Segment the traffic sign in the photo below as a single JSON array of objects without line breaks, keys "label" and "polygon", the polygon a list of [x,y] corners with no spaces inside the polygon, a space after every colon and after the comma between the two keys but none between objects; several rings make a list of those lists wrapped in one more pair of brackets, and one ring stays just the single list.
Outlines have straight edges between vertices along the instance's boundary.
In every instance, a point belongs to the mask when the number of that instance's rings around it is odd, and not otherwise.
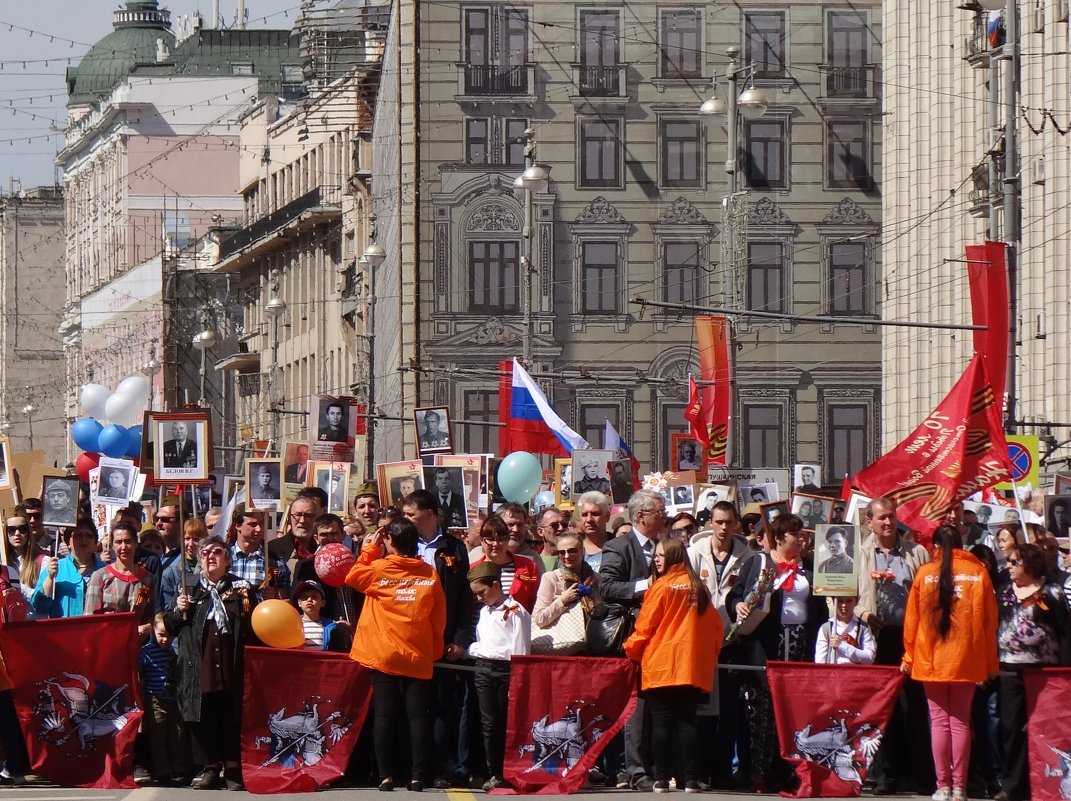
[{"label": "traffic sign", "polygon": [[[1012,470],[1012,478],[1017,486],[1028,484],[1035,488],[1038,486],[1038,436],[1007,435],[1007,441],[1009,458]],[[1009,490],[1013,488],[1011,482],[1002,482],[993,487],[998,490]]]}]

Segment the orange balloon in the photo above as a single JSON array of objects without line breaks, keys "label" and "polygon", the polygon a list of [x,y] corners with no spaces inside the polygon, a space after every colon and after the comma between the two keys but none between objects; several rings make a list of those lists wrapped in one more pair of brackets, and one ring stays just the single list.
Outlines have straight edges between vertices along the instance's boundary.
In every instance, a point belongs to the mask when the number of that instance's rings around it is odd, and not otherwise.
[{"label": "orange balloon", "polygon": [[304,647],[305,640],[303,627],[300,615],[292,605],[283,600],[271,599],[262,602],[255,607],[252,613],[252,626],[255,633],[262,642],[271,647],[289,649]]}]

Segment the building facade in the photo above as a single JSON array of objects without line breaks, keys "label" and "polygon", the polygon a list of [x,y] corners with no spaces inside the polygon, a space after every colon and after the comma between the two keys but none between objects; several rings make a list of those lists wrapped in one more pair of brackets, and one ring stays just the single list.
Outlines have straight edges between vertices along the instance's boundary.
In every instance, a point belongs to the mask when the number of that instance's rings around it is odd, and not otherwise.
[{"label": "building facade", "polygon": [[[1011,241],[1018,273],[1010,285],[1019,306],[1014,318],[1016,404],[1010,413],[1016,433],[1042,435],[1049,443],[1042,448],[1043,465],[1051,471],[1066,469],[1069,456],[1066,431],[1071,418],[1071,395],[1064,348],[1071,330],[1071,278],[1065,268],[1069,257],[1067,230],[1071,169],[1066,133],[1070,120],[1067,2],[1052,0],[1018,4],[1017,26],[1009,27],[1005,12],[895,0],[885,5],[886,147],[885,292],[888,317],[932,323],[967,324],[971,319],[963,246],[990,239]],[[882,354],[884,389],[883,434],[886,447],[907,435],[950,389],[972,356],[970,332],[899,330],[885,332]],[[1007,167],[1009,116],[1014,126],[1011,170]],[[1006,93],[1009,70],[1019,96]],[[1005,219],[1005,199],[1013,197],[1010,216]],[[934,47],[941,47],[942,58],[932,58]]]},{"label": "building facade", "polygon": [[0,198],[0,298],[0,350],[5,356],[0,362],[0,435],[9,437],[14,451],[40,450],[44,452],[44,463],[64,465],[70,460],[64,418],[63,347],[57,332],[64,300],[63,276],[65,231],[63,196],[60,187],[38,187]]},{"label": "building facade", "polygon": [[[644,464],[668,467],[670,435],[685,430],[686,375],[698,371],[692,311],[645,307],[634,300],[722,308],[738,297],[741,310],[851,318],[850,323],[817,323],[736,316],[734,465],[787,467],[797,461],[820,461],[829,486],[876,456],[880,413],[879,349],[881,197],[881,21],[879,4],[763,2],[742,5],[582,3],[398,3],[384,63],[375,141],[401,141],[395,188],[387,175],[373,177],[378,234],[389,256],[383,274],[401,300],[391,313],[403,334],[381,361],[392,384],[376,405],[403,416],[415,405],[450,405],[468,451],[495,451],[497,417],[497,365],[531,345],[532,364],[563,416],[596,447],[607,418],[632,443]],[[740,121],[738,151],[728,158],[747,197],[729,217],[738,244],[730,260],[722,252],[728,130],[724,119],[711,123],[697,113],[716,75],[723,100],[728,48],[738,47],[750,81],[769,98],[765,116]],[[549,186],[533,196],[530,221],[512,185],[525,166],[525,131],[533,131],[536,162],[549,171]],[[414,454],[412,427],[402,425],[382,458]],[[525,314],[526,272],[531,272],[531,319]],[[409,314],[415,314],[416,340],[408,340]]]}]

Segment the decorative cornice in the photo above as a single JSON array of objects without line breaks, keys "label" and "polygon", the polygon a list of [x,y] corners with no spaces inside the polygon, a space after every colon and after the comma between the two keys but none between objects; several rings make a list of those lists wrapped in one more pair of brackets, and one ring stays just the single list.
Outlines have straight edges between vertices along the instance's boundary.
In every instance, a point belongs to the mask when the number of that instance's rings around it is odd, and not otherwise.
[{"label": "decorative cornice", "polygon": [[481,345],[506,344],[512,344],[521,340],[519,333],[507,326],[497,317],[488,318],[483,324],[474,327],[466,332],[468,341]]},{"label": "decorative cornice", "polygon": [[748,210],[748,225],[789,225],[793,224],[781,207],[768,198],[762,198]]},{"label": "decorative cornice", "polygon": [[502,205],[496,204],[487,204],[474,212],[468,224],[469,231],[519,231],[522,225],[516,213]]},{"label": "decorative cornice", "polygon": [[862,225],[869,225],[874,224],[874,220],[869,215],[856,201],[849,197],[845,197],[838,204],[824,219],[822,224],[839,225],[851,224]]},{"label": "decorative cornice", "polygon": [[618,211],[604,196],[598,196],[576,216],[574,223],[587,224],[620,224],[626,222],[625,218]]},{"label": "decorative cornice", "polygon": [[674,202],[661,213],[657,220],[658,224],[686,224],[699,225],[709,223],[698,209],[687,199],[682,196],[677,198]]}]

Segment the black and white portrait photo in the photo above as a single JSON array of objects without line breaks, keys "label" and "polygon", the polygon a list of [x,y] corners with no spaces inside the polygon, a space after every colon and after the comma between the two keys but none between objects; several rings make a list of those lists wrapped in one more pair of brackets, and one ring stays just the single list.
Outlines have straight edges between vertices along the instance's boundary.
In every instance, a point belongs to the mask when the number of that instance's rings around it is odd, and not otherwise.
[{"label": "black and white portrait photo", "polygon": [[608,496],[611,494],[610,480],[607,476],[607,467],[613,458],[613,452],[605,450],[574,449],[572,456],[573,471],[572,475],[573,483],[572,488],[574,499],[585,492],[592,491],[598,491]]},{"label": "black and white portrait photo", "polygon": [[60,527],[73,527],[77,519],[78,495],[79,478],[55,477],[44,477],[42,487],[42,496],[43,506],[42,523],[47,526]]},{"label": "black and white portrait photo", "polygon": [[675,471],[700,470],[702,466],[702,446],[696,439],[683,437],[678,439],[675,435],[674,439],[675,461],[672,466]]},{"label": "black and white portrait photo", "polygon": [[631,472],[632,466],[630,460],[618,460],[610,463],[610,483],[612,500],[614,504],[623,504],[627,503],[634,490]]},{"label": "black and white portrait photo", "polygon": [[466,528],[468,523],[463,480],[463,467],[434,466],[424,468],[424,485],[436,498],[439,504],[440,516],[447,528]]},{"label": "black and white portrait photo", "polygon": [[820,474],[819,466],[814,464],[797,464],[794,466],[793,483],[793,490],[798,493],[811,495],[820,494],[822,490],[818,483]]},{"label": "black and white portrait photo", "polygon": [[208,481],[210,466],[210,446],[208,412],[165,414],[157,412],[153,417],[156,458],[155,475],[158,480]]},{"label": "black and white portrait photo", "polygon": [[1053,496],[1045,496],[1045,526],[1047,530],[1056,536],[1062,538],[1068,537],[1071,529],[1071,496],[1067,495]]},{"label": "black and white portrait photo", "polygon": [[100,463],[100,473],[97,494],[98,501],[110,506],[124,506],[133,498],[136,469],[131,461],[102,457]]},{"label": "black and white portrait photo", "polygon": [[720,501],[733,502],[734,492],[732,485],[718,484],[699,484],[694,487],[695,503],[693,512],[699,525],[704,527],[711,519],[714,505]]},{"label": "black and white portrait photo", "polygon": [[831,523],[832,499],[798,493],[793,493],[792,498],[791,511],[800,517],[804,524],[805,529],[814,531],[818,525]]},{"label": "black and white portrait photo", "polygon": [[312,395],[310,401],[309,434],[309,458],[316,462],[339,461],[352,462],[355,454],[355,444],[357,413],[351,402],[351,398],[326,395]]},{"label": "black and white portrait photo", "polygon": [[821,524],[816,527],[815,540],[815,593],[819,595],[837,595],[844,591],[856,592],[858,566],[854,558],[859,548],[859,528],[852,525],[836,525]]},{"label": "black and white portrait photo", "polygon": [[345,513],[347,502],[350,467],[349,463],[337,462],[328,463],[317,462],[314,469],[315,485],[324,491],[328,497],[327,512],[341,515]]},{"label": "black and white portrait photo", "polygon": [[349,404],[334,398],[321,398],[319,402],[319,413],[316,440],[320,442],[346,442],[348,436],[349,414]]},{"label": "black and white portrait photo", "polygon": [[690,513],[693,503],[693,489],[691,485],[681,485],[672,487],[672,498],[673,506],[687,506]]},{"label": "black and white portrait photo", "polygon": [[759,505],[780,499],[779,489],[777,484],[766,483],[768,484],[758,484],[744,485],[739,487],[739,502],[741,509],[749,504],[754,503]]},{"label": "black and white portrait photo", "polygon": [[780,515],[789,513],[789,504],[787,500],[784,501],[776,501],[760,504],[760,513],[767,526],[767,531],[770,523]]},{"label": "black and white portrait photo", "polygon": [[417,438],[419,454],[438,453],[451,453],[453,449],[448,407],[417,408],[414,412],[414,422]]},{"label": "black and white portrait photo", "polygon": [[555,505],[560,509],[573,510],[572,489],[572,459],[555,458],[554,463],[555,479],[554,483]]},{"label": "black and white portrait photo", "polygon": [[246,460],[246,485],[248,498],[255,508],[279,508],[282,495],[281,491],[282,463],[280,459],[274,458],[256,458]]}]

